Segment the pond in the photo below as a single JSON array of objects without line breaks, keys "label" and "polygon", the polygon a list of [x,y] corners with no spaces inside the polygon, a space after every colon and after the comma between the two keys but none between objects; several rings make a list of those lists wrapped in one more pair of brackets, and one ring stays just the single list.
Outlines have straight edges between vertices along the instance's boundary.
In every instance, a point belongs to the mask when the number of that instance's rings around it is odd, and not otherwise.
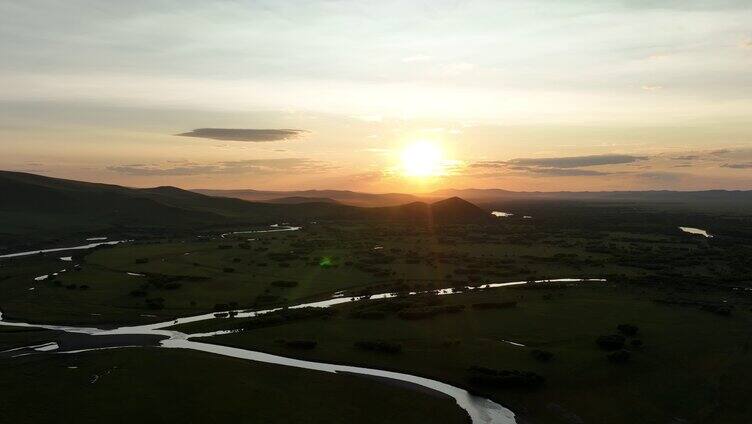
[{"label": "pond", "polygon": [[687,233],[695,235],[701,235],[707,238],[712,238],[713,236],[705,230],[697,228],[689,227],[681,227],[680,225],[679,229],[684,232]]},{"label": "pond", "polygon": [[493,215],[493,216],[503,218],[510,217],[515,216],[513,215],[515,214],[506,212],[498,211],[494,211],[490,213]]}]

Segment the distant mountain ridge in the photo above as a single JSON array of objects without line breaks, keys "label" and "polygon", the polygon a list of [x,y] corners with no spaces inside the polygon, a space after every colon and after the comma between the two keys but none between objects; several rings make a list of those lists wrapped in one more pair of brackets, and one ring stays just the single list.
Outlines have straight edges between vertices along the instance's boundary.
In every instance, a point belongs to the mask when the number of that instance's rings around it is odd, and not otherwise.
[{"label": "distant mountain ridge", "polygon": [[249,190],[191,190],[195,192],[212,196],[237,198],[256,202],[272,202],[276,199],[295,198],[298,203],[328,201],[337,202],[348,205],[368,207],[396,206],[419,201],[428,203],[451,197],[458,197],[473,202],[489,203],[507,200],[581,200],[655,202],[659,203],[672,202],[714,202],[727,203],[743,201],[752,203],[752,190],[717,190],[683,191],[659,190],[645,191],[577,191],[537,192],[512,191],[501,189],[443,189],[430,192],[414,194],[392,193],[366,193],[344,190],[269,191]]},{"label": "distant mountain ridge", "polygon": [[[54,178],[27,173],[0,171],[0,250],[40,240],[60,240],[84,233],[103,232],[114,234],[130,234],[136,229],[142,234],[170,234],[176,232],[193,232],[197,229],[213,227],[234,227],[285,222],[360,220],[397,222],[426,225],[494,222],[489,211],[510,208],[524,212],[526,202],[571,201],[621,202],[688,206],[693,209],[720,208],[731,212],[748,213],[752,210],[752,191],[734,191],[716,190],[685,192],[662,191],[574,192],[514,192],[497,189],[440,190],[420,195],[393,193],[377,194],[338,190],[312,190],[291,192],[242,190],[238,191],[205,191],[216,195],[212,196],[174,187],[132,188],[113,185]],[[250,193],[263,201],[249,201],[215,194]],[[548,207],[543,202],[536,207]]]},{"label": "distant mountain ridge", "polygon": [[471,201],[489,201],[509,199],[521,200],[528,199],[583,200],[624,200],[657,202],[690,201],[702,200],[707,201],[732,201],[747,200],[752,201],[752,190],[709,190],[687,191],[658,190],[636,191],[568,191],[546,192],[518,192],[500,189],[443,189],[430,192],[425,195],[439,197],[458,196]]},{"label": "distant mountain ridge", "polygon": [[364,210],[375,218],[404,222],[424,223],[441,225],[446,224],[471,223],[486,223],[494,221],[492,215],[487,211],[465,200],[455,197],[432,203],[420,202],[414,202],[394,207],[369,208]]},{"label": "distant mountain ridge", "polygon": [[269,199],[264,201],[265,203],[282,204],[291,204],[314,203],[333,203],[337,204],[341,203],[333,199],[321,197],[310,197],[292,196],[288,196],[290,197],[285,197]]},{"label": "distant mountain ridge", "polygon": [[377,222],[394,221],[414,224],[479,223],[487,222],[490,215],[487,211],[461,199],[450,199],[432,204],[417,201],[400,205],[368,208],[346,205],[325,197],[274,197],[263,203],[225,197],[215,197],[168,186],[149,188],[137,188],[53,178],[34,174],[0,171],[0,251],[39,240],[63,239],[84,233],[128,233],[133,230],[157,234],[168,234],[175,231],[189,232],[210,227],[232,227],[277,223],[286,221],[303,223],[321,220],[365,220]]},{"label": "distant mountain ridge", "polygon": [[307,199],[319,199],[314,201],[327,200],[355,206],[368,207],[395,206],[423,200],[420,196],[401,193],[367,193],[344,190],[312,190],[290,191],[268,191],[247,189],[233,190],[194,189],[190,191],[210,196],[235,198],[258,202],[271,202],[277,199],[292,198]]}]

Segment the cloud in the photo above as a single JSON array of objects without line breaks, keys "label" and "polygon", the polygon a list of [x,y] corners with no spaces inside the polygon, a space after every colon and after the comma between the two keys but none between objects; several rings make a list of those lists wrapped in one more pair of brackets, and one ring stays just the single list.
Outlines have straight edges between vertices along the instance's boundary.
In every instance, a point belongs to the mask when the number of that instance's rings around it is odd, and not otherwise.
[{"label": "cloud", "polygon": [[663,88],[662,86],[658,85],[644,85],[641,87],[643,90],[650,91],[655,91],[662,90]]},{"label": "cloud", "polygon": [[610,175],[614,173],[584,169],[572,168],[547,168],[525,167],[512,167],[511,169],[524,171],[536,176],[554,176],[559,177],[582,176],[601,176]]},{"label": "cloud", "polygon": [[699,163],[712,164],[724,163],[732,160],[737,162],[749,160],[752,160],[752,149],[746,148],[721,148],[719,149],[696,151],[689,151],[678,153],[665,154],[660,156],[673,161],[679,161]]},{"label": "cloud", "polygon": [[369,171],[350,175],[346,179],[362,182],[373,182],[381,180],[387,176],[383,171]]},{"label": "cloud", "polygon": [[700,155],[683,155],[679,156],[675,156],[670,158],[670,159],[680,161],[691,161],[700,159]]},{"label": "cloud", "polygon": [[493,169],[498,171],[479,175],[484,176],[490,176],[514,173],[525,173],[531,176],[552,177],[597,176],[613,175],[617,172],[587,169],[581,169],[593,166],[628,164],[647,159],[648,157],[619,154],[608,154],[604,155],[596,155],[565,157],[533,158],[520,158],[507,161],[480,161],[469,164],[469,168]]},{"label": "cloud", "polygon": [[182,176],[216,174],[237,174],[252,173],[256,175],[287,174],[286,173],[304,174],[321,173],[336,168],[324,162],[301,158],[280,158],[278,159],[258,159],[234,161],[228,161],[204,164],[189,162],[178,164],[149,164],[115,165],[107,167],[107,170],[131,176]]},{"label": "cloud", "polygon": [[289,140],[297,138],[308,131],[304,130],[294,129],[237,129],[215,128],[199,128],[185,133],[177,134],[178,136],[204,138],[207,139],[227,141],[262,142],[267,142]]},{"label": "cloud", "polygon": [[721,165],[721,167],[735,169],[752,169],[752,163],[728,163]]},{"label": "cloud", "polygon": [[469,166],[475,168],[494,169],[494,172],[475,174],[471,174],[468,176],[479,177],[491,177],[514,174],[527,174],[531,176],[549,177],[556,176],[560,177],[583,176],[602,176],[614,174],[612,172],[607,172],[588,169],[572,168],[548,167],[526,166],[513,165],[506,162],[496,161],[488,161],[471,164]]},{"label": "cloud", "polygon": [[544,168],[524,167],[512,166],[501,170],[489,172],[472,173],[465,176],[476,178],[494,178],[507,177],[511,175],[525,175],[531,177],[597,177],[617,174],[615,173],[584,169],[570,168]]},{"label": "cloud", "polygon": [[470,164],[469,166],[475,168],[507,168],[509,165],[509,163],[505,161],[479,161]]},{"label": "cloud", "polygon": [[652,172],[646,172],[635,174],[636,177],[643,180],[647,180],[651,182],[660,183],[674,183],[682,179],[686,174],[670,172],[660,171],[654,171]]},{"label": "cloud", "polygon": [[595,155],[567,157],[539,158],[526,158],[514,159],[508,162],[510,164],[523,166],[561,168],[574,168],[606,165],[625,164],[647,159],[647,157],[618,154],[609,154],[605,155]]},{"label": "cloud", "polygon": [[709,154],[714,155],[724,155],[732,152],[731,151],[730,149],[717,149],[719,150],[714,150],[709,152]]}]

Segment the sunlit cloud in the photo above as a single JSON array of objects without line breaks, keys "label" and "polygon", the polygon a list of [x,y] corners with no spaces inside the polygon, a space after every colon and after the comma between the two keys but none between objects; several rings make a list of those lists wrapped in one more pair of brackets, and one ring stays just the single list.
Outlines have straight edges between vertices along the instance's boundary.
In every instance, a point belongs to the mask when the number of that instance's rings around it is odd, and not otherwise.
[{"label": "sunlit cloud", "polygon": [[695,160],[700,159],[700,156],[695,154],[690,154],[692,155],[686,155],[674,156],[669,159],[675,160],[684,161],[691,161]]},{"label": "sunlit cloud", "polygon": [[752,162],[748,162],[750,163],[728,163],[721,165],[721,166],[725,168],[738,169],[752,169]]},{"label": "sunlit cloud", "polygon": [[200,128],[185,133],[177,134],[177,136],[202,138],[207,139],[227,141],[262,142],[281,141],[294,139],[299,137],[308,131],[296,129],[239,129],[217,128]]},{"label": "sunlit cloud", "polygon": [[160,164],[133,164],[108,166],[107,170],[122,174],[134,176],[182,176],[216,174],[247,174],[262,175],[295,173],[302,174],[322,173],[334,169],[332,165],[323,162],[302,158],[282,158],[278,159],[259,159],[232,161],[226,161],[206,164],[190,162],[186,162],[178,165],[168,163]]},{"label": "sunlit cloud", "polygon": [[520,158],[507,161],[480,161],[470,164],[469,168],[494,169],[494,172],[487,173],[486,177],[505,173],[509,174],[526,175],[536,177],[589,177],[610,175],[621,171],[582,169],[597,166],[623,165],[645,160],[649,157],[620,154],[609,154],[605,155],[596,155],[565,157],[531,158]]},{"label": "sunlit cloud", "polygon": [[612,174],[612,172],[597,171],[588,169],[568,168],[550,168],[528,167],[518,167],[517,166],[509,168],[516,171],[523,171],[536,176],[559,177],[588,176],[603,176]]},{"label": "sunlit cloud", "polygon": [[624,164],[631,163],[647,159],[645,156],[637,156],[622,154],[607,154],[605,155],[595,155],[564,157],[538,158],[526,158],[514,159],[508,162],[517,165],[544,167],[570,168],[607,165]]},{"label": "sunlit cloud", "polygon": [[[411,159],[412,169],[427,169],[443,184],[497,184],[508,188],[529,185],[545,190],[619,187],[627,173],[667,171],[676,166],[696,177],[679,180],[697,187],[750,187],[749,155],[742,155],[736,147],[750,146],[750,68],[752,4],[741,0],[566,2],[481,0],[469,2],[376,2],[365,8],[358,2],[307,1],[293,6],[285,2],[137,2],[137,6],[92,7],[89,1],[13,2],[0,13],[0,47],[4,60],[0,68],[0,164],[17,168],[27,162],[44,161],[46,169],[71,169],[69,176],[135,185],[189,184],[183,176],[200,175],[194,181],[226,187],[240,183],[261,188],[329,184],[350,189],[401,190],[406,182],[398,152],[410,138],[434,139],[446,149],[440,163],[426,167]],[[277,156],[312,158],[296,164],[237,160]],[[607,152],[634,153],[631,158],[582,159]],[[372,171],[372,187],[344,177]],[[472,180],[475,174],[494,174],[500,181]],[[339,166],[329,180],[315,174]],[[650,188],[653,180],[645,176],[635,188]],[[168,160],[178,156],[191,162]]]}]

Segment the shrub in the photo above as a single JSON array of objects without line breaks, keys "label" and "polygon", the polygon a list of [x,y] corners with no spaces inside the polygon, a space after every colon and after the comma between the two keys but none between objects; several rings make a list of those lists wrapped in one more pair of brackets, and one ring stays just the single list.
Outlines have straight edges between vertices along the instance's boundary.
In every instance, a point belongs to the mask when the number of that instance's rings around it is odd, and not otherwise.
[{"label": "shrub", "polygon": [[148,293],[144,290],[140,290],[134,290],[130,292],[130,295],[136,297],[145,297],[147,294]]},{"label": "shrub", "polygon": [[137,258],[135,261],[136,264],[145,264],[149,262],[149,259],[147,258]]},{"label": "shrub", "polygon": [[161,298],[156,298],[146,299],[146,304],[149,309],[160,310],[164,308],[164,299],[160,297]]},{"label": "shrub", "polygon": [[617,326],[617,330],[621,333],[627,336],[634,336],[638,333],[639,329],[637,326],[630,324],[620,324]]},{"label": "shrub", "polygon": [[639,339],[633,339],[630,343],[632,347],[637,348],[639,348],[643,346],[643,341]]},{"label": "shrub", "polygon": [[270,260],[278,262],[284,262],[294,260],[298,258],[299,257],[295,254],[291,253],[278,253],[272,252],[267,254],[267,256]]},{"label": "shrub", "polygon": [[627,362],[630,358],[630,352],[626,350],[622,349],[615,352],[613,352],[607,355],[607,357],[610,362],[617,363],[623,363]]},{"label": "shrub", "polygon": [[259,303],[271,303],[278,302],[283,300],[284,299],[278,296],[265,294],[261,294],[256,297],[256,302]]},{"label": "shrub", "polygon": [[621,335],[615,334],[613,335],[602,335],[597,338],[596,342],[602,349],[609,350],[618,350],[623,348],[625,341],[625,337]]},{"label": "shrub", "polygon": [[195,276],[179,275],[175,275],[155,274],[149,273],[147,276],[148,283],[155,287],[159,289],[167,288],[170,283],[175,283],[181,281],[203,281],[208,279],[208,277]]},{"label": "shrub", "polygon": [[517,303],[516,301],[508,301],[506,302],[488,302],[476,303],[472,305],[473,308],[482,310],[487,309],[503,309],[516,307]]},{"label": "shrub", "polygon": [[554,358],[554,354],[548,351],[535,349],[531,351],[531,356],[535,359],[542,362],[547,362]]},{"label": "shrub", "polygon": [[279,280],[271,282],[271,285],[276,287],[285,288],[290,288],[295,287],[299,284],[298,283],[297,281],[292,281]]},{"label": "shrub", "polygon": [[283,324],[294,321],[318,318],[327,318],[337,313],[335,310],[328,308],[304,307],[306,308],[283,309],[258,315],[246,321],[242,324],[242,328],[247,329],[266,327]]},{"label": "shrub", "polygon": [[84,284],[82,285],[80,285],[79,288],[81,290],[88,290],[90,287],[88,285]]},{"label": "shrub", "polygon": [[714,313],[719,315],[726,316],[731,315],[732,309],[731,311],[731,307],[727,306],[719,305],[713,305],[707,304],[709,305],[702,305],[701,308],[702,310]]},{"label": "shrub", "polygon": [[304,349],[308,350],[313,349],[317,346],[317,342],[312,340],[292,340],[290,341],[284,341],[284,345],[289,348],[300,349]]},{"label": "shrub", "polygon": [[223,267],[223,272],[228,273],[232,273],[236,270],[233,268],[229,267],[225,267],[224,269]]},{"label": "shrub", "polygon": [[355,311],[348,315],[352,318],[361,319],[382,319],[386,316],[384,312],[376,311],[372,311],[367,310],[363,311]]},{"label": "shrub", "polygon": [[534,388],[544,384],[545,378],[535,373],[527,371],[507,370],[498,370],[477,366],[469,367],[469,379],[472,384],[500,388]]},{"label": "shrub", "polygon": [[440,306],[434,306],[414,307],[402,310],[398,314],[399,318],[414,320],[419,319],[430,318],[440,314],[451,313],[458,313],[464,310],[464,305],[444,305]]},{"label": "shrub", "polygon": [[446,348],[458,346],[462,343],[460,339],[446,339],[440,342],[440,346]]},{"label": "shrub", "polygon": [[391,343],[383,341],[360,341],[354,343],[354,346],[359,349],[381,353],[396,354],[402,352],[402,345],[395,343]]}]

